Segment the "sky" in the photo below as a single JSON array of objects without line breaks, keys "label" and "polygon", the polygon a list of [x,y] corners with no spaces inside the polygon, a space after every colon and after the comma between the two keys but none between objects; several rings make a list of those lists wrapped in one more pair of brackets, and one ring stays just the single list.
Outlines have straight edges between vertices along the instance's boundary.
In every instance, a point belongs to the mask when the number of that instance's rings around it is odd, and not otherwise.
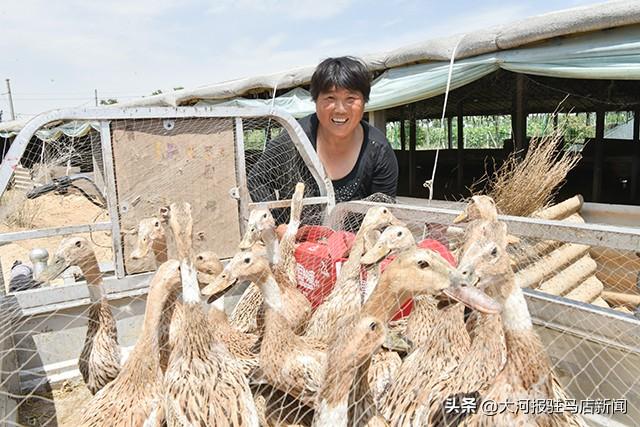
[{"label": "sky", "polygon": [[157,90],[170,91],[177,87],[193,88],[223,81],[277,72],[316,64],[327,56],[356,55],[384,52],[422,41],[508,23],[544,13],[603,2],[590,0],[482,1],[460,0],[437,1],[397,0],[129,0],[0,0],[0,107],[5,121],[10,119],[5,79],[10,79],[15,111],[18,119],[56,108],[95,105],[94,90],[98,91],[98,100],[111,98],[124,101],[148,95]]}]

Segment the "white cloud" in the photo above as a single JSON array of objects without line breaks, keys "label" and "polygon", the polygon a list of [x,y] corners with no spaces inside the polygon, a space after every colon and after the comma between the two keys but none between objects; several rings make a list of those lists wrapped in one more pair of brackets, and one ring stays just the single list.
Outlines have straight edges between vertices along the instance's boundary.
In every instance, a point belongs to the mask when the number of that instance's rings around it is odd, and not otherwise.
[{"label": "white cloud", "polygon": [[278,15],[282,15],[292,19],[322,19],[334,16],[342,12],[352,4],[355,0],[325,0],[321,1],[313,0],[218,0],[208,9],[208,13],[215,15],[226,13],[234,13],[240,21],[245,14],[259,14],[267,18]]}]

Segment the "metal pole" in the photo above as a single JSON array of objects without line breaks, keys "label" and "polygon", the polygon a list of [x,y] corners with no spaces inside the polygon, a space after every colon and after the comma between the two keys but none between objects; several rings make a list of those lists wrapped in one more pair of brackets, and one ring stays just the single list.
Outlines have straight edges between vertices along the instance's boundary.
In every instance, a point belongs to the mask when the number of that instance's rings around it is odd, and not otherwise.
[{"label": "metal pole", "polygon": [[97,89],[94,89],[95,106],[97,107],[98,105],[98,94]]},{"label": "metal pole", "polygon": [[10,83],[10,79],[6,78],[6,84],[8,93],[8,97],[10,110],[11,120],[15,120],[14,106],[13,103],[11,90]]}]

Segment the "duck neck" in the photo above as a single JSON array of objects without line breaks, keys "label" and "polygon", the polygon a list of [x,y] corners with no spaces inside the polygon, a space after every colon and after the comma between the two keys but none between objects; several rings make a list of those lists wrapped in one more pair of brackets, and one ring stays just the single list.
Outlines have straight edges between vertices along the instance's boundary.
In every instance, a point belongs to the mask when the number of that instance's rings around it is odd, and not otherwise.
[{"label": "duck neck", "polygon": [[531,318],[522,289],[513,281],[511,284],[511,291],[507,297],[503,305],[502,316],[502,320],[505,330],[516,332],[525,331],[530,331],[533,327]]},{"label": "duck neck", "polygon": [[254,282],[258,285],[264,297],[264,301],[268,308],[277,312],[280,313],[282,305],[281,291],[279,285],[271,272],[265,272],[260,275],[259,280]]},{"label": "duck neck", "polygon": [[[167,284],[163,283],[152,283],[150,285],[141,333],[139,338],[129,359],[136,360],[140,359],[148,361],[147,363],[160,369],[160,354],[161,350],[160,337],[161,324],[164,318],[163,314],[172,294]],[[163,280],[161,277],[157,279]]]},{"label": "duck neck", "polygon": [[100,270],[98,262],[94,253],[92,253],[83,260],[82,270],[88,285],[89,292],[92,303],[100,301],[104,295],[102,287],[103,283],[103,275]]},{"label": "duck neck", "polygon": [[167,241],[165,235],[159,238],[152,241],[152,249],[157,265],[161,264],[167,261],[168,257],[167,250]]},{"label": "duck neck", "polygon": [[277,265],[280,261],[280,244],[277,238],[276,233],[274,228],[268,228],[262,232],[262,239],[265,245],[268,260],[271,265]]},{"label": "duck neck", "polygon": [[197,271],[193,263],[190,258],[184,258],[180,263],[180,273],[182,284],[182,296],[184,304],[198,304],[201,302],[201,298],[199,286],[197,278]]},{"label": "duck neck", "polygon": [[362,310],[364,314],[373,316],[379,319],[386,324],[400,308],[402,304],[412,296],[410,292],[396,289],[396,281],[387,274],[383,274],[380,278],[379,282],[369,298],[364,305]]}]

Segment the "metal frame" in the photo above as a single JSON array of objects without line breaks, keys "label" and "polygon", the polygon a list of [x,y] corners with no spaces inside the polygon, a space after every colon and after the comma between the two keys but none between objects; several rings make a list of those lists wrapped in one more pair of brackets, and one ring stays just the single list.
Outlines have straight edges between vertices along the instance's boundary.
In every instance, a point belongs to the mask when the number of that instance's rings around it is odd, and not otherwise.
[{"label": "metal frame", "polygon": [[125,277],[124,256],[122,245],[122,238],[120,230],[120,219],[118,205],[117,189],[116,182],[111,135],[110,121],[105,120],[100,122],[100,133],[106,193],[107,205],[112,226],[111,231],[112,241],[114,253],[114,259],[116,276],[118,279]]},{"label": "metal frame", "polygon": [[[335,205],[333,186],[307,136],[294,118],[285,111],[271,108],[236,108],[214,107],[194,107],[106,108],[74,109],[59,110],[41,114],[30,120],[16,137],[0,167],[0,195],[4,193],[15,168],[18,164],[30,140],[37,130],[52,122],[74,120],[99,121],[107,193],[108,209],[111,219],[110,223],[100,223],[99,228],[94,225],[86,225],[44,230],[35,230],[27,232],[0,234],[0,243],[10,241],[16,237],[23,239],[71,234],[76,232],[111,229],[114,251],[116,276],[120,279],[125,278],[124,258],[117,200],[117,191],[112,148],[110,124],[112,120],[172,118],[235,118],[235,136],[237,179],[240,217],[244,219],[248,217],[249,210],[258,206],[272,208],[290,204],[290,201],[277,201],[251,204],[246,181],[246,166],[244,152],[243,119],[267,117],[276,121],[288,132],[299,153],[318,185],[320,196],[306,199],[304,204],[325,204],[328,215]],[[244,224],[241,220],[241,233]]]},{"label": "metal frame", "polygon": [[[523,289],[535,324],[569,333],[582,338],[635,353],[640,355],[640,320],[630,315],[557,296],[544,293],[531,289]],[[509,232],[515,235],[548,240],[558,240],[592,246],[604,246],[623,250],[636,251],[640,248],[640,229],[596,224],[570,223],[559,221],[499,215],[498,219],[508,224]],[[426,207],[398,204],[389,204],[357,201],[338,203],[327,223],[334,228],[339,226],[338,221],[348,212],[364,213],[371,207],[377,205],[385,206],[400,220],[410,222],[420,221],[443,224],[452,224],[453,219],[459,214],[460,210]],[[563,316],[557,316],[561,307]]]},{"label": "metal frame", "polygon": [[[508,226],[510,233],[520,236],[550,240],[557,240],[593,246],[604,246],[616,249],[635,251],[640,250],[640,228],[595,224],[570,223],[561,221],[503,215],[499,215],[498,219],[505,222]],[[412,221],[422,217],[429,222],[445,224],[452,224],[453,219],[459,214],[460,210],[397,204],[390,204],[356,201],[339,203],[331,216],[330,224],[335,227],[337,219],[342,217],[345,211],[364,213],[373,205],[385,205],[399,220]]]}]

